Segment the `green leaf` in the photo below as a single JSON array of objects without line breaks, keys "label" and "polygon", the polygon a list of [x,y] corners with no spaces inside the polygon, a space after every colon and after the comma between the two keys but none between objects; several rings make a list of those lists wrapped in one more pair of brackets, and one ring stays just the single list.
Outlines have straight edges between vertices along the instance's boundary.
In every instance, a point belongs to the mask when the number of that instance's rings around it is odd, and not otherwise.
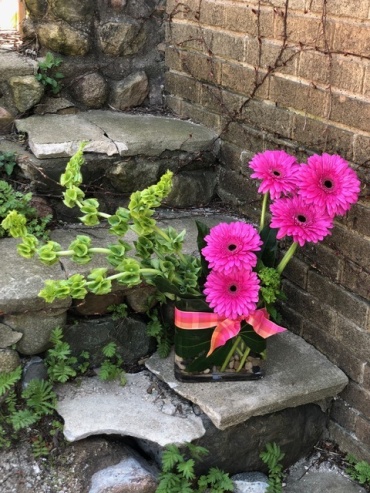
[{"label": "green leaf", "polygon": [[266,267],[275,267],[278,253],[278,245],[276,237],[278,229],[274,228],[274,229],[266,225],[259,234],[263,242],[262,248],[257,254],[257,256],[262,262]]},{"label": "green leaf", "polygon": [[195,462],[193,459],[188,459],[187,461],[181,462],[177,464],[177,469],[186,479],[191,480],[195,478],[194,468]]},{"label": "green leaf", "polygon": [[209,233],[210,232],[210,228],[202,222],[195,220],[198,232],[197,241],[198,249],[201,257],[202,279],[201,284],[204,284],[205,280],[209,273],[209,270],[208,263],[205,259],[201,252],[202,250],[207,244],[204,239]]}]

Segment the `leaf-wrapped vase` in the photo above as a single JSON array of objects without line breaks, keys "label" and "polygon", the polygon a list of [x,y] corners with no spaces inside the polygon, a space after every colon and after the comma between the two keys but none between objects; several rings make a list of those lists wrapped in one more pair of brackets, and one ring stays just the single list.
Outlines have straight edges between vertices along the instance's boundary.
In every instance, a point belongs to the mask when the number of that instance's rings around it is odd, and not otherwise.
[{"label": "leaf-wrapped vase", "polygon": [[[199,328],[197,324],[198,314],[210,314],[214,313],[202,297],[195,299],[182,299],[176,303],[177,314],[175,318],[175,355],[174,370],[176,379],[185,382],[210,382],[256,380],[263,377],[266,357],[266,340],[257,334],[251,326],[242,320],[239,333],[227,341],[224,345],[218,347],[209,354],[211,345],[211,338],[217,324],[206,328]],[[182,323],[182,319],[191,320],[189,324]]]}]

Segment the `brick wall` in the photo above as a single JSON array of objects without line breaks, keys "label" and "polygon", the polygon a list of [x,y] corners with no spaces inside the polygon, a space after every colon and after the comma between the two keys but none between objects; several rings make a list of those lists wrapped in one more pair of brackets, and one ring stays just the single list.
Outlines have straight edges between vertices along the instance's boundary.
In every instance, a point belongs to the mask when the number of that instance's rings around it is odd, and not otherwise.
[{"label": "brick wall", "polygon": [[357,457],[370,460],[370,207],[368,199],[370,132],[370,6],[367,0],[289,0],[289,9],[286,0],[167,0],[168,24],[167,28],[166,79],[167,105],[177,114],[216,129],[221,138],[221,165],[218,193],[221,198],[253,219],[258,213],[256,186],[249,179],[247,164],[253,154],[262,150],[280,148],[295,154],[303,161],[313,152],[339,153],[352,163],[362,180],[363,186],[360,201],[345,218],[338,221],[332,235],[321,244],[303,248],[286,270],[285,288],[289,300],[283,308],[284,316],[290,329],[300,334],[344,370],[350,380],[349,385],[333,405],[329,430],[333,439],[345,450],[353,452]]}]

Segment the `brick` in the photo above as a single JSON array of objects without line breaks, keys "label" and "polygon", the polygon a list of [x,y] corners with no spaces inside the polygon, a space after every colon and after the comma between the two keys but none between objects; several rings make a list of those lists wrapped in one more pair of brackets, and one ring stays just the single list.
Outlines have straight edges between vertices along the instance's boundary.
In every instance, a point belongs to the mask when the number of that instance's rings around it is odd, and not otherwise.
[{"label": "brick", "polygon": [[366,169],[370,162],[370,136],[365,135],[357,134],[354,139],[354,155],[353,159],[356,164],[361,165]]},{"label": "brick", "polygon": [[345,22],[337,21],[334,26],[333,50],[340,52],[360,56],[370,56],[370,24],[367,22]]},{"label": "brick", "polygon": [[370,270],[370,240],[363,237],[345,228],[338,224],[336,224],[332,231],[332,234],[324,239],[324,244],[331,248],[341,256],[345,261],[350,260],[367,270]]},{"label": "brick", "polygon": [[230,92],[225,91],[218,87],[212,86],[208,84],[203,84],[202,88],[201,103],[205,108],[220,114],[229,119],[234,120],[239,111],[246,99],[246,98]]},{"label": "brick", "polygon": [[254,153],[260,152],[264,150],[264,134],[254,128],[232,122],[227,125],[222,134],[223,139],[251,152]]},{"label": "brick", "polygon": [[171,72],[166,72],[166,91],[175,95],[194,102],[198,102],[200,95],[201,84],[194,79],[190,77],[178,74]]},{"label": "brick", "polygon": [[301,80],[296,80],[286,79],[282,77],[274,75],[270,79],[270,86],[269,99],[286,108],[292,108],[299,111],[304,111],[309,114],[321,117],[326,117],[328,109],[329,97],[329,93],[328,92],[308,84]]},{"label": "brick", "polygon": [[305,145],[314,151],[321,153],[322,152],[340,154],[344,159],[352,160],[353,156],[353,142],[354,136],[353,132],[347,131],[330,124],[326,121],[322,121],[303,115],[295,114],[292,119],[292,138],[297,141]]},{"label": "brick", "polygon": [[181,23],[177,22],[172,22],[169,26],[167,30],[167,39],[168,43],[174,45],[179,49],[191,49],[196,50],[201,52],[205,52],[207,47],[206,39],[204,35],[204,32],[200,26],[196,24]]},{"label": "brick", "polygon": [[369,449],[352,434],[348,433],[345,429],[332,421],[330,420],[328,430],[329,428],[329,437],[336,443],[337,443],[342,451],[353,454],[359,460],[364,460],[370,462],[370,453]]},{"label": "brick", "polygon": [[209,50],[216,56],[231,60],[242,61],[244,60],[245,44],[245,38],[244,34],[240,35],[236,33],[230,33],[219,31],[211,31],[209,30],[207,34],[209,38],[208,43]]},{"label": "brick", "polygon": [[266,98],[268,93],[268,85],[262,82],[261,78],[263,74],[258,73],[250,67],[239,64],[227,62],[223,62],[222,65],[222,83],[223,87],[240,94],[250,97],[255,94],[260,98]]},{"label": "brick", "polygon": [[238,172],[243,173],[246,166],[241,161],[241,152],[242,152],[241,148],[227,142],[223,141],[221,143],[220,152],[218,158],[224,165],[228,169]]},{"label": "brick", "polygon": [[258,12],[258,5],[251,5],[244,3],[237,3],[231,2],[225,4],[225,15],[223,27],[228,30],[261,37],[271,37],[274,27],[274,21],[275,13],[271,6],[267,7],[262,7]]},{"label": "brick", "polygon": [[330,416],[333,420],[348,431],[351,432],[355,431],[356,424],[358,413],[351,407],[341,398],[338,398],[334,400],[331,410]]},{"label": "brick", "polygon": [[367,390],[370,391],[370,363],[367,363],[364,369],[363,387]]},{"label": "brick", "polygon": [[[351,0],[350,2],[347,0],[331,0],[326,3],[326,14],[330,15],[340,16],[347,17],[345,16],[362,19],[367,19],[369,6],[368,0]],[[309,10],[313,12],[322,13],[323,9],[323,4],[322,0],[310,0],[309,5]]]},{"label": "brick", "polygon": [[[329,306],[348,320],[362,328],[366,326],[369,307],[367,303],[362,299],[355,296],[336,284],[333,283],[318,273],[311,270],[308,274],[307,291],[310,293],[321,302]],[[370,336],[369,338],[369,356],[370,354]]]},{"label": "brick", "polygon": [[265,130],[274,134],[285,137],[290,137],[291,121],[291,115],[289,111],[279,107],[268,101],[253,100],[252,98],[245,106],[242,113],[242,117],[245,123],[256,127],[261,130]]},{"label": "brick", "polygon": [[331,309],[328,305],[313,297],[300,289],[294,284],[284,280],[283,286],[283,290],[287,298],[286,305],[291,308],[295,307],[306,321],[308,321],[314,324],[318,327],[324,329],[333,336],[336,334],[336,326],[337,316],[334,310]]},{"label": "brick", "polygon": [[183,101],[182,110],[182,117],[190,119],[195,122],[205,125],[205,126],[214,130],[219,133],[221,130],[221,121],[220,116],[213,113],[205,109],[201,106],[185,101]]},{"label": "brick", "polygon": [[285,24],[285,20],[283,16],[275,16],[274,38],[283,40],[286,31],[288,36],[287,40],[289,44],[295,43],[305,47],[320,48],[329,48],[332,46],[333,32],[333,27],[330,22],[326,22],[324,29],[323,27],[321,15],[306,13],[303,14],[290,11]]},{"label": "brick", "polygon": [[[307,0],[289,0],[289,8],[295,10],[300,10],[304,11],[306,7]],[[274,7],[285,8],[286,4],[286,0],[274,0],[273,3]],[[271,0],[265,1],[262,0],[261,3],[271,5]]]},{"label": "brick", "polygon": [[342,262],[339,256],[329,248],[320,243],[315,244],[309,243],[302,249],[298,251],[297,255],[305,261],[312,268],[316,270],[317,272],[333,281],[339,281],[342,274]]},{"label": "brick", "polygon": [[353,352],[355,352],[358,358],[365,362],[370,360],[370,328],[365,325],[361,326],[354,323],[348,318],[338,315],[337,326],[337,331],[338,341],[346,345],[350,345]]},{"label": "brick", "polygon": [[352,407],[356,409],[366,417],[370,417],[369,413],[370,407],[370,392],[364,389],[359,385],[353,382],[350,382],[341,394],[341,398],[348,402]]},{"label": "brick", "polygon": [[221,66],[219,61],[214,59],[213,57],[205,56],[201,54],[192,52],[185,52],[182,56],[182,68],[184,72],[188,74],[195,79],[201,81],[205,81],[217,84],[219,84],[221,80]]},{"label": "brick", "polygon": [[333,87],[344,90],[356,93],[360,93],[362,89],[364,71],[363,62],[356,57],[336,55],[335,54],[325,55],[316,51],[301,51],[298,73],[299,76],[315,83],[324,84],[329,84]]},{"label": "brick", "polygon": [[276,40],[268,40],[264,39],[258,40],[254,37],[247,40],[246,53],[246,62],[252,65],[271,70],[272,68],[274,72],[296,75],[297,73],[299,55],[300,51],[299,48],[286,46],[283,49],[283,43]]},{"label": "brick", "polygon": [[224,168],[220,168],[219,183],[217,193],[219,194],[225,193],[232,194],[234,198],[240,202],[242,202],[250,204],[256,200],[256,189],[253,183],[245,178],[240,171],[235,171]]},{"label": "brick", "polygon": [[353,205],[347,216],[347,223],[349,227],[360,234],[370,237],[370,204],[364,202],[362,203],[357,203]]},{"label": "brick", "polygon": [[165,95],[165,99],[166,107],[171,110],[174,114],[181,117],[182,115],[182,105],[183,101],[182,99],[175,96],[167,95]]},{"label": "brick", "polygon": [[205,24],[212,26],[216,26],[223,27],[225,26],[225,6],[224,2],[219,2],[216,0],[202,0],[201,4],[200,13],[200,23]]},{"label": "brick", "polygon": [[363,381],[365,362],[359,359],[357,354],[347,343],[344,345],[334,336],[329,331],[321,329],[307,319],[303,318],[302,325],[302,337],[317,348],[321,352],[328,357],[330,361],[338,366],[349,378],[355,382],[360,383]]},{"label": "brick", "polygon": [[370,301],[370,273],[364,269],[360,266],[353,262],[345,261],[343,268],[343,272],[341,278],[341,284],[348,289],[349,289],[356,294]]},{"label": "brick", "polygon": [[362,64],[364,68],[364,72],[363,89],[362,87],[363,91],[364,96],[369,97],[370,97],[370,65],[369,61],[362,61]]},{"label": "brick", "polygon": [[331,104],[330,121],[336,122],[350,126],[360,130],[368,131],[369,127],[370,111],[370,102],[368,101],[359,99],[359,97],[349,97],[339,93],[331,92]]},{"label": "brick", "polygon": [[367,420],[366,417],[359,416],[357,420],[355,432],[358,439],[367,446],[370,447],[370,412],[369,410],[367,416]]},{"label": "brick", "polygon": [[288,264],[284,270],[283,276],[298,286],[302,289],[306,289],[307,285],[307,279],[309,268],[304,262],[300,261],[297,257],[293,257]]},{"label": "brick", "polygon": [[285,304],[281,304],[281,307],[279,304],[278,310],[282,317],[282,321],[281,326],[285,327],[297,335],[302,336],[303,326],[303,317],[298,313],[294,310],[289,309]]},{"label": "brick", "polygon": [[166,0],[166,11],[170,18],[180,19],[197,20],[199,17],[199,0]]}]

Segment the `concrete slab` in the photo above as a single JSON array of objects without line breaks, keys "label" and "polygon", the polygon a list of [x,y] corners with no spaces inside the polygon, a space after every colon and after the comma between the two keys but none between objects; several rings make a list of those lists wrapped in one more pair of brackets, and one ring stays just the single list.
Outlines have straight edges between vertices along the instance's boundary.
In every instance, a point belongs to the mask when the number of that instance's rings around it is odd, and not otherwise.
[{"label": "concrete slab", "polygon": [[213,131],[191,122],[167,117],[148,115],[133,115],[111,111],[94,110],[87,112],[82,112],[75,115],[54,115],[32,116],[15,122],[17,130],[28,134],[29,144],[32,151],[38,159],[69,157],[73,155],[81,141],[89,141],[84,151],[105,154],[109,156],[117,154],[124,156],[134,156],[138,155],[155,156],[161,155],[166,150],[180,150],[189,152],[209,150],[217,151],[217,136]]},{"label": "concrete slab", "polygon": [[28,134],[29,144],[31,150],[38,159],[65,157],[70,157],[76,152],[81,142],[85,140],[89,142],[85,149],[85,152],[103,153],[111,156],[118,153],[117,147],[112,140],[106,137],[102,129],[86,120],[80,113],[73,115],[54,115],[32,116],[15,122],[16,127],[19,132],[24,132]]},{"label": "concrete slab", "polygon": [[57,411],[64,419],[64,434],[68,441],[76,441],[92,435],[115,434],[145,439],[163,446],[173,443],[181,444],[185,442],[189,442],[204,435],[205,431],[201,417],[195,415],[190,404],[177,396],[169,389],[159,388],[152,380],[148,371],[134,374],[127,374],[127,382],[125,386],[121,386],[118,382],[103,382],[98,377],[84,378],[78,383],[69,383],[59,386],[56,390],[58,396]]},{"label": "concrete slab", "polygon": [[345,374],[312,346],[293,333],[287,332],[269,338],[267,348],[268,353],[266,376],[259,381],[237,382],[184,383],[175,380],[173,366],[173,355],[165,359],[161,359],[156,353],[146,363],[147,368],[164,381],[180,395],[198,405],[209,417],[217,428],[222,430],[243,422],[254,416],[263,415],[291,407],[296,407],[303,404],[316,403],[335,396],[346,386],[348,380]]},{"label": "concrete slab", "polygon": [[130,156],[139,155],[154,156],[162,154],[166,150],[198,151],[213,148],[217,136],[213,131],[202,126],[191,122],[168,117],[138,114],[132,114],[95,110],[83,114],[86,120],[99,126],[116,144],[121,156]]},{"label": "concrete slab", "polygon": [[29,58],[21,55],[14,51],[7,50],[7,51],[1,53],[0,62],[0,81],[7,80],[14,76],[18,76],[33,75],[37,73],[37,69],[38,65],[36,61]]}]

